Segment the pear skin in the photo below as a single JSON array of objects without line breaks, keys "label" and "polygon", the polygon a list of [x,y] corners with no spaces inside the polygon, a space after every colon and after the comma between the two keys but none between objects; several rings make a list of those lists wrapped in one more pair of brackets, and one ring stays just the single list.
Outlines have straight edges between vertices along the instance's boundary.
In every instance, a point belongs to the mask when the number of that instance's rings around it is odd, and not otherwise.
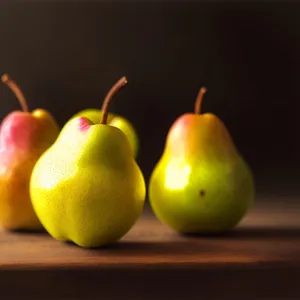
[{"label": "pear skin", "polygon": [[[102,118],[103,113],[101,109],[91,108],[87,109],[85,109],[76,113],[76,114],[71,117],[71,119],[76,118],[74,117],[79,117],[81,116],[86,118],[93,122],[95,124],[99,124]],[[107,123],[108,125],[111,121],[115,116],[116,115],[110,112],[109,111],[107,119]]]},{"label": "pear skin", "polygon": [[57,240],[64,241],[71,241],[81,247],[88,248],[98,247],[116,242],[126,234],[134,224],[141,214],[144,206],[146,189],[143,175],[138,166],[133,156],[128,139],[120,129],[107,124],[107,107],[112,95],[126,83],[126,79],[122,78],[112,89],[108,94],[103,105],[103,116],[99,124],[95,124],[90,120],[84,117],[76,117],[72,119],[65,125],[55,143],[43,154],[35,165],[31,179],[30,189],[33,206],[41,222],[50,235]]},{"label": "pear skin", "polygon": [[[134,157],[137,158],[139,149],[139,141],[138,134],[136,130],[129,120],[124,117],[112,113],[108,113],[107,122],[107,124],[115,127],[120,129],[123,133],[124,132],[129,141]],[[100,109],[90,108],[92,109],[86,109],[79,112],[75,114],[72,118],[80,116],[85,117],[91,121],[95,124],[99,124],[102,117],[102,110]]]},{"label": "pear skin", "polygon": [[159,220],[180,233],[219,233],[230,230],[240,222],[254,201],[255,192],[253,176],[249,167],[238,151],[225,125],[216,115],[209,113],[200,114],[200,105],[205,89],[201,89],[197,99],[195,113],[188,113],[181,116],[174,122],[168,133],[164,150],[150,177],[149,186],[149,199],[152,209]]},{"label": "pear skin", "polygon": [[1,124],[0,133],[0,227],[6,230],[38,230],[43,228],[33,209],[30,197],[29,186],[32,170],[37,160],[45,150],[49,148],[55,141],[59,133],[59,126],[49,112],[43,109],[37,109],[32,112],[28,112],[27,104],[24,97],[19,89],[13,81],[6,74],[2,76],[2,80],[13,88],[22,106],[24,111],[15,111],[6,116]]}]

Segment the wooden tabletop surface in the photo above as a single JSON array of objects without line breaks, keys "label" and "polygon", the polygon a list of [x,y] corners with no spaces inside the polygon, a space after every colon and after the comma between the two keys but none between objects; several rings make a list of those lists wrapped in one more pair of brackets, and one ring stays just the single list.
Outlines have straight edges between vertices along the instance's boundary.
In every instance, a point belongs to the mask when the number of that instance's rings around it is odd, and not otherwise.
[{"label": "wooden tabletop surface", "polygon": [[176,233],[158,221],[147,206],[143,215],[133,228],[119,243],[105,248],[89,250],[80,248],[72,244],[56,241],[44,233],[0,233],[0,286],[4,293],[8,293],[11,297],[25,295],[30,299],[40,298],[48,299],[98,299],[100,293],[113,299],[121,294],[123,299],[150,299],[159,295],[163,298],[177,299],[198,299],[200,295],[212,295],[216,297],[228,294],[231,298],[235,295],[244,299],[267,295],[274,295],[283,299],[300,296],[299,282],[300,268],[300,202],[267,201],[262,196],[249,213],[235,230],[223,236],[183,236]]}]

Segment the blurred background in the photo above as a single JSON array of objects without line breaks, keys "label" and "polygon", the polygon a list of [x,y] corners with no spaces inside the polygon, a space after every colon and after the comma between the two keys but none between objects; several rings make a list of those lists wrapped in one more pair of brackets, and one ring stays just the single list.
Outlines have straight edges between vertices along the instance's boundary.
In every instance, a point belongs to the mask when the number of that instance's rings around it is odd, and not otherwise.
[{"label": "blurred background", "polygon": [[[134,125],[138,132],[140,140],[140,150],[138,160],[147,181],[163,150],[165,138],[172,123],[182,114],[193,110],[195,98],[200,87],[204,85],[208,88],[203,104],[203,112],[214,112],[224,121],[240,151],[254,172],[258,193],[291,196],[299,195],[300,169],[299,149],[300,55],[300,5],[295,2],[156,2],[127,1],[117,2],[47,2],[38,1],[15,4],[0,4],[0,73],[8,72],[21,86],[27,98],[30,108],[42,107],[51,111],[61,126],[75,113],[85,108],[100,107],[108,90],[121,76],[126,75],[130,84],[118,94],[110,107],[111,111],[127,117]],[[0,118],[20,107],[7,87],[0,85]]]}]

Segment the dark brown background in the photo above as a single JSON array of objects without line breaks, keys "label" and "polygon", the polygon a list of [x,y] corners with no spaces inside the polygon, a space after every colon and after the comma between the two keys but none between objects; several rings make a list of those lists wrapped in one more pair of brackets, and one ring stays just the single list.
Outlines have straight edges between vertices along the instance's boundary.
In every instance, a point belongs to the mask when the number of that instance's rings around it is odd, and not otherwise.
[{"label": "dark brown background", "polygon": [[[300,170],[299,147],[299,106],[300,4],[269,1],[251,3],[246,1],[224,2],[178,2],[166,1],[79,2],[64,1],[51,2],[39,1],[0,5],[0,73],[9,72],[23,88],[31,107],[45,107],[53,113],[61,125],[74,113],[86,107],[99,107],[106,92],[119,77],[126,75],[130,83],[118,96],[112,104],[111,109],[129,118],[138,130],[141,142],[141,148],[138,161],[147,179],[162,151],[168,128],[179,115],[192,109],[199,86],[206,85],[209,91],[203,104],[203,110],[215,112],[225,122],[241,152],[252,167],[256,178],[258,195],[254,209],[248,214],[239,228],[226,236],[207,237],[195,236],[180,236],[156,220],[148,207],[140,220],[120,243],[102,249],[84,250],[69,244],[56,242],[45,234],[0,233],[0,265],[1,299],[99,299],[99,295],[104,299],[292,299],[299,298],[299,191]],[[7,88],[0,85],[0,119],[19,105]]]},{"label": "dark brown background", "polygon": [[[141,142],[140,156],[138,160],[147,180],[150,173],[161,153],[169,126],[180,114],[192,110],[195,97],[200,86],[206,85],[209,91],[203,104],[203,110],[216,113],[227,125],[237,145],[255,173],[258,191],[264,193],[299,194],[298,184],[299,180],[299,106],[300,4],[279,2],[193,2],[143,2],[139,1],[125,2],[44,2],[1,4],[0,9],[0,73],[9,72],[23,88],[31,108],[44,106],[53,113],[61,125],[74,113],[86,107],[100,107],[103,98],[110,86],[121,76],[126,75],[130,83],[112,103],[111,110],[129,118],[138,130]],[[19,105],[7,88],[0,87],[0,118]]]}]

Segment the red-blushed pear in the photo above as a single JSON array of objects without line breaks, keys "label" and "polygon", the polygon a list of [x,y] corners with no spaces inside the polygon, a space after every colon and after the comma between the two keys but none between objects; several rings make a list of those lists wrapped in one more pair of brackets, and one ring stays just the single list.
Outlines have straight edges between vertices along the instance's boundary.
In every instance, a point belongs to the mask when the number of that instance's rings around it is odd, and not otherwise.
[{"label": "red-blushed pear", "polygon": [[42,226],[33,209],[30,197],[29,186],[32,170],[37,160],[40,156],[56,139],[59,133],[59,126],[49,112],[43,109],[39,109],[29,112],[26,100],[18,85],[5,73],[1,79],[15,94],[20,103],[23,111],[13,111],[4,118],[1,124],[0,131],[0,228],[7,230],[40,230]]},{"label": "red-blushed pear", "polygon": [[223,122],[215,115],[211,113],[200,113],[201,102],[206,89],[202,88],[199,92],[195,105],[195,112],[183,114],[173,124],[168,133],[163,153],[151,175],[149,183],[149,199],[153,210],[158,219],[180,233],[217,233],[226,231],[236,226],[246,213],[254,199],[254,181],[250,170],[238,151],[230,135]]},{"label": "red-blushed pear", "polygon": [[30,189],[33,206],[44,227],[54,239],[64,241],[71,241],[84,248],[98,247],[115,242],[121,238],[129,231],[141,214],[144,205],[146,189],[143,175],[134,158],[128,138],[121,130],[108,124],[108,106],[112,98],[127,82],[124,76],[109,91],[103,103],[102,109],[103,113],[99,124],[95,124],[90,120],[84,117],[75,117],[66,123],[56,141],[40,158],[35,165],[31,179]]}]

